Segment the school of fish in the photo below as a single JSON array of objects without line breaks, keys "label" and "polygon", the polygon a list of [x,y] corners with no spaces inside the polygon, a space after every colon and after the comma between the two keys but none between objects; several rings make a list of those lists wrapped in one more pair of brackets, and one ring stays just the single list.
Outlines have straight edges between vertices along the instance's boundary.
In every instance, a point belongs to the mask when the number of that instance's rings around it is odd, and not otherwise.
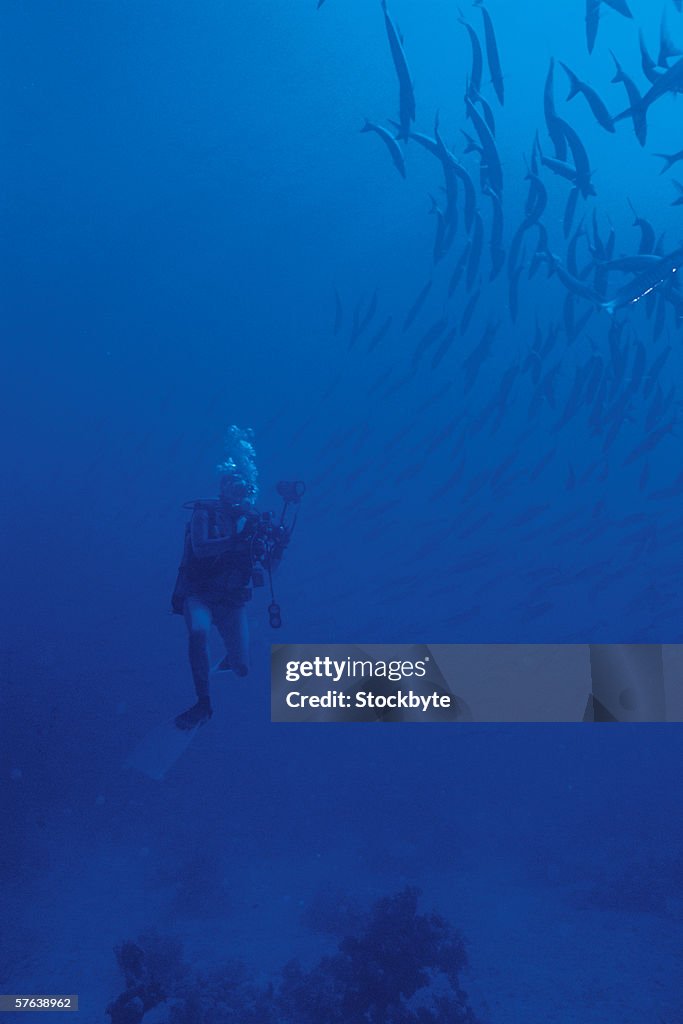
[{"label": "school of fish", "polygon": [[[312,454],[311,500],[336,528],[353,521],[372,565],[363,584],[378,606],[377,624],[390,595],[400,628],[414,636],[427,627],[430,639],[478,639],[675,640],[681,632],[677,553],[683,550],[683,472],[676,457],[681,401],[673,374],[683,323],[683,246],[632,207],[632,230],[621,236],[601,211],[588,142],[572,124],[575,103],[584,102],[598,131],[630,133],[635,148],[647,147],[651,110],[683,91],[683,50],[677,48],[668,22],[683,6],[676,0],[657,19],[659,50],[651,54],[652,20],[639,27],[626,0],[585,0],[585,36],[588,53],[604,45],[615,68],[610,92],[581,80],[562,53],[551,59],[539,88],[539,118],[529,138],[523,201],[499,148],[497,130],[510,88],[504,72],[505,45],[483,0],[458,16],[471,59],[464,69],[459,140],[444,132],[439,111],[424,112],[416,97],[410,62],[410,39],[403,38],[387,0],[378,0],[378,46],[396,86],[396,108],[362,124],[380,159],[410,187],[412,161],[430,161],[436,178],[424,210],[433,223],[432,259],[402,308],[383,308],[378,288],[354,298],[335,293],[331,334],[341,359],[318,403],[295,428],[297,444],[315,423],[318,446]],[[627,19],[639,40],[640,75],[610,49],[607,26],[611,17]],[[350,372],[355,376],[360,417],[340,421],[339,397]],[[656,180],[683,160],[682,151],[651,153]],[[683,205],[683,183],[674,180],[673,206]],[[538,292],[546,297],[542,316],[532,301]],[[560,200],[561,224],[547,216]],[[353,606],[353,588],[338,599]],[[547,316],[549,292],[555,316]],[[320,428],[329,409],[327,434]]]}]

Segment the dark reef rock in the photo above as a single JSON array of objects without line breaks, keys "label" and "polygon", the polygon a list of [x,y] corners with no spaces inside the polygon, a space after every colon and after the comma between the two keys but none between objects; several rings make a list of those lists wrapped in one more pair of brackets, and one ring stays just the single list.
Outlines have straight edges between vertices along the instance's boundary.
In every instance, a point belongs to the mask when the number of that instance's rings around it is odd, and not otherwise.
[{"label": "dark reef rock", "polygon": [[264,987],[253,980],[245,967],[237,962],[207,973],[190,972],[183,962],[179,944],[153,936],[125,943],[115,951],[127,988],[108,1008],[112,1024],[139,1024],[151,1008],[168,999],[168,1024],[480,1024],[458,980],[467,960],[463,938],[441,915],[418,912],[419,890],[409,887],[397,894],[379,899],[359,920],[351,934],[340,936],[336,953],[322,958],[313,969],[304,969],[296,960],[287,964],[273,983]]},{"label": "dark reef rock", "polygon": [[477,1019],[459,985],[459,976],[467,961],[464,943],[458,932],[440,915],[417,913],[419,890],[408,887],[400,893],[377,901],[357,934],[342,938],[337,955],[324,958],[312,971],[303,971],[295,961],[284,969],[278,993],[278,1007],[282,1024],[476,1024]]},{"label": "dark reef rock", "polygon": [[183,962],[180,944],[174,940],[162,938],[154,934],[148,934],[140,939],[139,943],[125,942],[115,949],[116,958],[124,977],[126,988],[107,1008],[106,1012],[111,1017],[111,1024],[139,1024],[147,1012],[173,995],[187,976],[187,968]]}]

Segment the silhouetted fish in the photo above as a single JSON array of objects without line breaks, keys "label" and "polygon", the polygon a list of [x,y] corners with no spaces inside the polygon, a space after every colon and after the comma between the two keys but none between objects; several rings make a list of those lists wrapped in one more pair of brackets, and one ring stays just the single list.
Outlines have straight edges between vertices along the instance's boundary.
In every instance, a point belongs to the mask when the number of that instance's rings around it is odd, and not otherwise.
[{"label": "silhouetted fish", "polygon": [[649,254],[654,253],[656,236],[654,229],[650,223],[645,218],[639,217],[629,199],[629,205],[634,215],[633,227],[638,227],[641,233],[641,237],[638,251],[640,255]]},{"label": "silhouetted fish", "polygon": [[481,91],[483,67],[483,55],[479,39],[474,29],[465,19],[460,11],[458,21],[467,29],[470,40],[472,52],[472,63],[469,78],[470,85],[477,94]]},{"label": "silhouetted fish", "polygon": [[592,53],[596,41],[600,17],[600,0],[586,0],[586,11],[585,16],[587,45],[589,53]]},{"label": "silhouetted fish", "polygon": [[641,146],[645,146],[647,134],[647,123],[645,115],[641,109],[642,97],[638,89],[633,81],[623,70],[614,53],[611,53],[616,67],[615,75],[612,80],[612,83],[623,83],[627,93],[628,102],[630,107],[633,111],[632,118],[635,135]]},{"label": "silhouetted fish", "polygon": [[503,189],[503,182],[502,167],[493,136],[490,131],[488,126],[468,96],[465,96],[465,102],[467,111],[469,116],[472,120],[482,145],[482,164],[485,169],[486,180],[496,195],[501,196]]},{"label": "silhouetted fish", "polygon": [[545,83],[544,94],[544,112],[547,130],[553,144],[556,159],[565,161],[567,148],[564,134],[559,124],[559,120],[555,110],[553,89],[554,81],[554,59],[551,58],[550,64]]},{"label": "silhouetted fish", "polygon": [[559,278],[566,288],[574,294],[598,305],[601,305],[600,298],[594,289],[569,273],[563,266],[561,262],[554,254],[552,257],[552,265]]},{"label": "silhouetted fish", "polygon": [[445,145],[439,131],[439,118],[437,113],[435,121],[435,136],[438,149],[438,154],[446,169],[452,172],[464,186],[465,192],[465,223],[467,231],[471,231],[476,208],[476,192],[471,177],[463,166]]},{"label": "silhouetted fish", "polygon": [[569,236],[572,227],[577,204],[580,193],[580,189],[575,186],[570,192],[567,200],[563,222],[563,230],[565,238]]},{"label": "silhouetted fish", "polygon": [[667,68],[669,60],[673,57],[683,55],[683,51],[676,47],[671,38],[666,19],[666,10],[662,11],[660,26],[660,44],[658,58],[658,65],[663,68]]},{"label": "silhouetted fish", "polygon": [[441,336],[448,327],[448,317],[443,317],[437,321],[430,327],[421,340],[416,349],[413,356],[412,363],[413,369],[415,368],[422,357],[425,353]]},{"label": "silhouetted fish", "polygon": [[494,28],[489,14],[483,4],[482,0],[475,0],[475,6],[479,7],[482,13],[484,24],[484,29],[488,63],[492,82],[501,107],[504,103],[504,85],[498,48]]},{"label": "silhouetted fish", "polygon": [[676,250],[668,256],[660,259],[649,269],[638,275],[630,282],[621,288],[612,299],[605,303],[602,303],[602,307],[611,313],[618,309],[637,303],[643,298],[671,281],[672,276],[676,274],[683,264],[683,247]]},{"label": "silhouetted fish", "polygon": [[645,117],[650,106],[659,99],[668,93],[678,93],[683,91],[683,59],[681,59],[661,75],[644,95],[641,100],[636,106],[628,108],[614,117],[615,122],[637,113]]},{"label": "silhouetted fish", "polygon": [[372,352],[386,335],[391,327],[393,320],[393,316],[389,315],[374,335],[368,347],[368,352]]},{"label": "silhouetted fish", "polygon": [[646,45],[642,29],[639,29],[639,45],[641,57],[641,67],[644,75],[652,85],[662,77],[663,72],[657,70],[657,64],[651,56]]},{"label": "silhouetted fish", "polygon": [[655,153],[654,155],[664,160],[664,165],[659,173],[662,174],[670,170],[673,165],[683,159],[683,150],[669,155],[661,153]]},{"label": "silhouetted fish", "polygon": [[405,160],[401,149],[393,135],[385,128],[367,120],[361,129],[361,133],[373,132],[381,138],[390,153],[393,162],[396,168],[404,179],[406,178],[406,171]]},{"label": "silhouetted fish", "polygon": [[464,310],[462,319],[459,328],[460,334],[465,334],[468,328],[477,305],[481,294],[481,288],[479,288],[472,296]]},{"label": "silhouetted fish", "polygon": [[404,333],[409,329],[423,305],[432,287],[432,279],[430,278],[418,295],[413,305],[409,310],[404,321],[402,329]]},{"label": "silhouetted fish", "polygon": [[615,129],[612,119],[603,101],[593,88],[580,80],[572,70],[564,63],[560,62],[569,79],[570,89],[567,97],[568,101],[580,93],[585,97],[594,116],[600,125],[608,132],[614,133]]},{"label": "silhouetted fish", "polygon": [[648,434],[644,440],[633,449],[623,464],[628,465],[654,450],[662,441],[666,437],[673,432],[675,421],[672,420]]},{"label": "silhouetted fish", "polygon": [[441,342],[433,358],[431,366],[432,370],[436,369],[448,351],[458,333],[458,329],[455,325],[445,336]]},{"label": "silhouetted fish", "polygon": [[461,279],[469,260],[469,255],[471,248],[471,241],[468,241],[465,246],[461,255],[456,265],[448,287],[448,293],[449,299],[453,295]]},{"label": "silhouetted fish", "polygon": [[603,0],[604,3],[628,19],[632,19],[633,17],[632,13],[629,8],[626,0]]},{"label": "silhouetted fish", "polygon": [[400,115],[400,138],[407,140],[410,134],[411,126],[416,117],[416,111],[414,91],[401,38],[388,12],[386,0],[381,0],[385,21],[385,25],[391,53],[399,83],[400,101],[399,107]]},{"label": "silhouetted fish", "polygon": [[489,323],[484,332],[478,344],[472,351],[463,364],[466,374],[464,391],[467,395],[475,383],[479,371],[484,361],[489,357],[496,334],[500,325]]},{"label": "silhouetted fish", "polygon": [[491,270],[489,280],[493,281],[503,268],[505,261],[505,252],[503,248],[503,212],[501,200],[492,190],[488,192],[492,203],[492,216],[490,240]]},{"label": "silhouetted fish", "polygon": [[478,104],[482,110],[482,115],[491,135],[495,136],[496,127],[494,114],[491,106],[481,93],[470,86],[466,91],[466,97],[470,98],[472,102]]},{"label": "silhouetted fish", "polygon": [[560,125],[572,155],[576,172],[576,184],[584,197],[597,195],[591,181],[591,170],[586,150],[576,131],[565,120],[557,119]]}]

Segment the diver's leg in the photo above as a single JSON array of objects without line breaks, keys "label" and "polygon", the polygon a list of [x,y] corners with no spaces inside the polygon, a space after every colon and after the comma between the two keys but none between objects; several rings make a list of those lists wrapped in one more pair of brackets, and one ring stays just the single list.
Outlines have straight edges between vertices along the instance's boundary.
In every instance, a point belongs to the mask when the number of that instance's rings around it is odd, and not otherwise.
[{"label": "diver's leg", "polygon": [[186,600],[184,606],[184,611],[189,637],[189,656],[193,679],[198,699],[209,698],[209,655],[208,648],[212,617],[209,607],[196,597],[189,596]]},{"label": "diver's leg", "polygon": [[198,703],[175,719],[179,728],[192,728],[211,717],[212,712],[209,695],[209,655],[208,648],[212,617],[210,608],[196,597],[192,596],[185,599],[184,613],[189,639],[189,659]]},{"label": "diver's leg", "polygon": [[226,651],[226,658],[222,661],[220,666],[221,670],[231,669],[238,676],[247,676],[249,669],[249,644],[248,623],[246,607],[242,605],[237,607],[231,606],[222,606],[214,612],[214,621],[224,643]]}]

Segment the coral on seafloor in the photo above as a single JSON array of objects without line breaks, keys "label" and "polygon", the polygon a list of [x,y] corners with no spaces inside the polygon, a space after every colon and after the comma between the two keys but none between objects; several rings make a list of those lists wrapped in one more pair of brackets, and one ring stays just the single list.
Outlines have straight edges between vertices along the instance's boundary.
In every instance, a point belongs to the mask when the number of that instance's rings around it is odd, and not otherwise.
[{"label": "coral on seafloor", "polygon": [[139,1024],[146,1013],[164,1001],[186,981],[189,971],[183,961],[181,945],[176,940],[163,938],[154,933],[148,933],[140,937],[138,943],[126,942],[115,948],[116,958],[124,977],[126,988],[107,1008],[112,1024]]},{"label": "coral on seafloor", "polygon": [[323,957],[315,967],[306,970],[296,961],[289,962],[271,984],[264,986],[252,980],[245,966],[233,963],[207,973],[190,970],[183,962],[179,944],[151,935],[123,945],[115,951],[126,982],[126,989],[107,1009],[112,1024],[139,1024],[155,1007],[154,1024],[481,1024],[460,984],[460,974],[467,962],[463,938],[441,915],[418,912],[419,890],[408,888],[377,901],[351,934],[341,937],[335,954]]}]

